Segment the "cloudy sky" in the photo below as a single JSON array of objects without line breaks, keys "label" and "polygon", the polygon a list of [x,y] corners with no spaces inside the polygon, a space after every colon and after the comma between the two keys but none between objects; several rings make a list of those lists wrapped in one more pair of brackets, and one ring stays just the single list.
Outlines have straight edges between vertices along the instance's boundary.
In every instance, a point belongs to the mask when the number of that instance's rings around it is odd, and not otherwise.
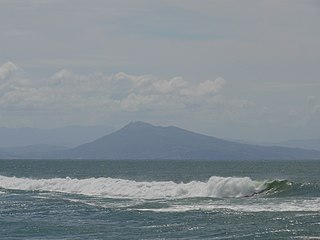
[{"label": "cloudy sky", "polygon": [[223,0],[120,0],[0,0],[0,127],[31,127],[50,128],[74,125],[110,125],[118,128],[132,121],[142,120],[158,125],[173,125],[214,136],[261,141],[269,140],[276,141],[295,138],[320,138],[320,0],[267,0],[263,1],[249,0],[235,1]]}]

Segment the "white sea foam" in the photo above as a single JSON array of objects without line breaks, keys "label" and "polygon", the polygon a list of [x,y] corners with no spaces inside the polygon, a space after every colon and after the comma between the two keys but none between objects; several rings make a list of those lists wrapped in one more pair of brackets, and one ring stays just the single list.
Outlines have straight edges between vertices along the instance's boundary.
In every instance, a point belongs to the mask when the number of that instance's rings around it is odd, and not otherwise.
[{"label": "white sea foam", "polygon": [[317,214],[320,210],[320,198],[315,199],[295,201],[297,200],[281,202],[275,202],[268,199],[268,202],[263,201],[254,203],[250,202],[244,202],[236,204],[234,203],[226,203],[214,202],[210,203],[188,204],[174,204],[167,207],[161,208],[146,208],[134,209],[140,211],[165,212],[177,212],[200,211],[206,211],[208,212],[226,210],[238,212],[317,212]]},{"label": "white sea foam", "polygon": [[294,238],[296,239],[311,240],[319,240],[320,238],[320,236],[298,236]]},{"label": "white sea foam", "polygon": [[208,197],[217,197],[217,198],[250,196],[262,190],[266,187],[264,183],[254,181],[247,177],[240,178],[234,177],[220,177],[212,176],[209,180],[204,182],[198,181],[192,181],[188,183],[177,183],[170,181],[163,181],[139,182],[131,180],[127,180],[114,178],[103,178],[73,179],[69,178],[35,179],[26,178],[8,177],[0,175],[0,188],[9,189],[35,191],[47,191],[80,194],[92,196],[102,196],[112,198],[136,198],[149,199],[172,198]]}]

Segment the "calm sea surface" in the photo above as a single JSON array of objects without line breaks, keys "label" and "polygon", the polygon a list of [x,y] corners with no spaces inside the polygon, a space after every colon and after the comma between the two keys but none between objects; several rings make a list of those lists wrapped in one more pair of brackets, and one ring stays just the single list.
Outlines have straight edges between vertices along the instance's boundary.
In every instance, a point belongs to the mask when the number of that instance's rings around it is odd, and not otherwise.
[{"label": "calm sea surface", "polygon": [[106,161],[84,160],[0,160],[0,240],[29,239],[178,239],[320,239],[320,161]]}]

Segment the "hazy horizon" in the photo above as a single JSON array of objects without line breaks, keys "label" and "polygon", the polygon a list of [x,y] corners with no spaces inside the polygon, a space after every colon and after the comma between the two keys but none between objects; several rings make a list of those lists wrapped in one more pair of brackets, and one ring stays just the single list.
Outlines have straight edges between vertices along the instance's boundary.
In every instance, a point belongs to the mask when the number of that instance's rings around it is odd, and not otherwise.
[{"label": "hazy horizon", "polygon": [[132,121],[143,121],[156,125],[166,126],[171,125],[216,137],[257,141],[282,141],[292,139],[320,139],[320,33],[319,29],[320,15],[320,3],[314,0],[298,1],[206,1],[149,1],[145,0],[129,1],[73,1],[41,1],[33,0],[27,1],[5,0],[0,3],[1,46],[0,44],[0,127],[16,128],[27,127],[49,129],[70,126],[111,126],[116,130]]}]

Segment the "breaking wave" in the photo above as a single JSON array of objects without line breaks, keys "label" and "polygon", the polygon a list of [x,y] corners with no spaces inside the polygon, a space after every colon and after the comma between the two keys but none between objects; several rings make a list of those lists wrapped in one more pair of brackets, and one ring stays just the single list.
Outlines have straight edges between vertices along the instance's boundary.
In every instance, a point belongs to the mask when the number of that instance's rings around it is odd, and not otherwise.
[{"label": "breaking wave", "polygon": [[212,176],[206,181],[193,181],[186,183],[176,183],[172,181],[157,181],[143,182],[114,178],[103,178],[105,177],[95,178],[80,179],[65,177],[67,178],[37,179],[0,176],[0,188],[13,190],[36,191],[42,191],[57,192],[75,194],[81,194],[91,196],[100,196],[110,198],[133,198],[150,199],[173,198],[186,198],[201,197],[224,198],[234,198],[251,196],[263,193],[276,193],[290,187],[291,182],[284,180],[282,181],[278,180],[261,182],[252,180],[248,177],[222,177]]}]

